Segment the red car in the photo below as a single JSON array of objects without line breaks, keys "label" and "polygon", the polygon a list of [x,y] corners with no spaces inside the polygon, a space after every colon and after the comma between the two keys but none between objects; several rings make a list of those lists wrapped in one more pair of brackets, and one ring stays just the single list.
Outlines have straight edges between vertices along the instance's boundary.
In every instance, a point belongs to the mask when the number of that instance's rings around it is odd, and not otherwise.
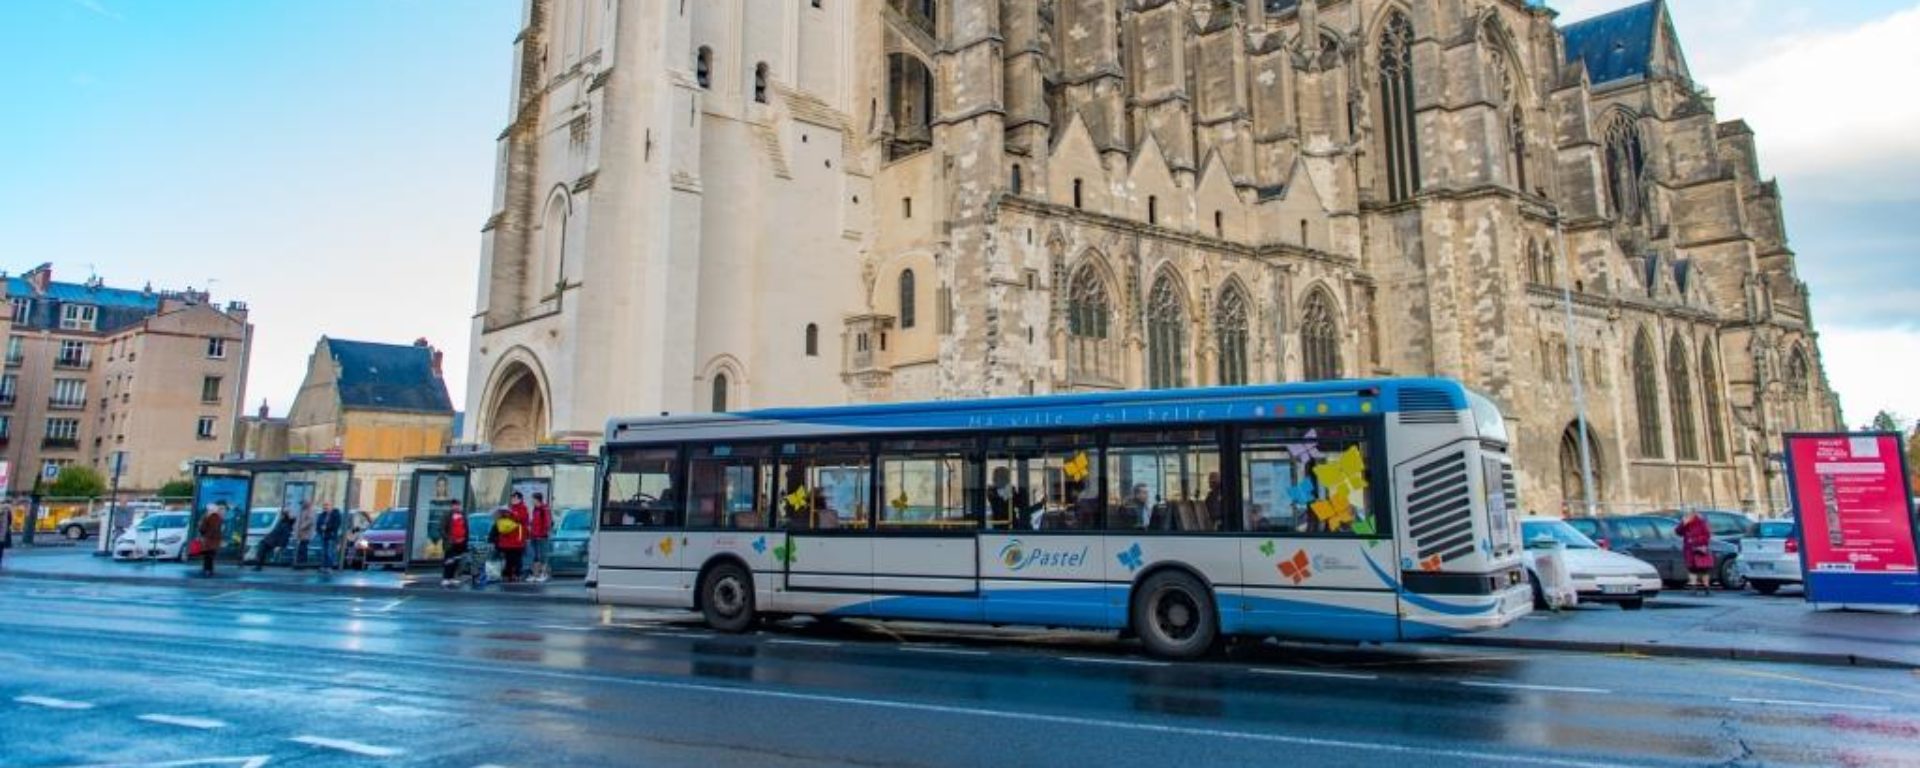
[{"label": "red car", "polygon": [[373,523],[356,541],[354,555],[366,567],[380,566],[391,568],[402,568],[408,563],[407,542],[407,529],[410,518],[408,508],[391,508],[380,513]]}]

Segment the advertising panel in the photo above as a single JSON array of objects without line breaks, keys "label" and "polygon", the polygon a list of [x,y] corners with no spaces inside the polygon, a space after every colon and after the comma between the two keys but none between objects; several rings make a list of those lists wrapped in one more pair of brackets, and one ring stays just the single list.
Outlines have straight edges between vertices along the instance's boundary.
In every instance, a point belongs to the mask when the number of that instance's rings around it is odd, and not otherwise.
[{"label": "advertising panel", "polygon": [[1900,438],[1892,434],[1812,434],[1787,436],[1786,444],[1793,505],[1799,524],[1809,602],[1920,606],[1920,558],[1916,558],[1916,530]]},{"label": "advertising panel", "polygon": [[[197,531],[201,516],[216,504],[224,504],[226,512],[223,523],[222,546],[218,556],[222,560],[237,561],[244,555],[248,536],[247,514],[251,483],[247,477],[204,475],[196,478],[190,530]],[[113,524],[117,528],[129,522],[120,520],[117,514]]]},{"label": "advertising panel", "polygon": [[467,481],[466,474],[458,472],[422,471],[415,472],[409,552],[409,560],[413,562],[434,562],[444,558],[444,545],[442,538],[446,519],[455,503],[464,503]]}]

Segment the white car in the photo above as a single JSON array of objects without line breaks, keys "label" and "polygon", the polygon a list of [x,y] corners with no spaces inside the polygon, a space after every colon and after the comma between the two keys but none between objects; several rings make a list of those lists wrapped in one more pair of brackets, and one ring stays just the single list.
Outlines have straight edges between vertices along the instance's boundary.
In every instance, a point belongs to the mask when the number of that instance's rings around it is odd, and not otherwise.
[{"label": "white car", "polygon": [[1752,533],[1741,540],[1739,553],[1736,560],[1737,568],[1752,588],[1764,595],[1774,595],[1783,584],[1802,584],[1802,565],[1798,547],[1799,539],[1795,521],[1790,520],[1772,520],[1757,523]]},{"label": "white car", "polygon": [[[1651,564],[1630,556],[1602,549],[1590,539],[1563,521],[1555,519],[1530,519],[1522,521],[1522,536],[1529,549],[1560,549],[1571,581],[1580,602],[1613,602],[1628,610],[1639,610],[1646,600],[1657,596],[1663,585],[1658,572]],[[1527,563],[1538,597],[1540,593],[1540,577],[1535,571],[1533,560],[1529,558]]]},{"label": "white car", "polygon": [[115,560],[151,559],[184,560],[188,538],[188,515],[183,512],[163,512],[148,515],[119,536],[111,550]]}]

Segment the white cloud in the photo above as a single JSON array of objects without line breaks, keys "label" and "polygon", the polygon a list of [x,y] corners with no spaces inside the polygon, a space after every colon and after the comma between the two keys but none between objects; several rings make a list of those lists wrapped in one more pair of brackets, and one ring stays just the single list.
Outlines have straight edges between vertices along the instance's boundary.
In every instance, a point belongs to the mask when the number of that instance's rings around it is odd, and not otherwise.
[{"label": "white cloud", "polygon": [[1820,339],[1821,352],[1830,381],[1839,394],[1849,426],[1863,425],[1880,409],[1890,410],[1910,419],[1920,416],[1920,327],[1861,328],[1834,327],[1823,329]]}]

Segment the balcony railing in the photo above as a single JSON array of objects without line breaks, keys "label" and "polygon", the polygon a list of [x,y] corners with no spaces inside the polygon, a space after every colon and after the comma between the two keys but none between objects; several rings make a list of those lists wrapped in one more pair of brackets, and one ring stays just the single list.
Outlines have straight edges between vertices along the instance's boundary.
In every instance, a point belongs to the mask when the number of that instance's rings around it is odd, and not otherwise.
[{"label": "balcony railing", "polygon": [[92,366],[92,361],[90,357],[80,356],[58,356],[55,360],[55,367],[67,369],[88,369]]},{"label": "balcony railing", "polygon": [[60,437],[48,436],[43,439],[42,444],[42,449],[77,449],[79,445],[79,440],[75,437]]},{"label": "balcony railing", "polygon": [[49,399],[49,408],[52,410],[80,410],[86,407],[84,400],[65,400],[57,397]]}]

